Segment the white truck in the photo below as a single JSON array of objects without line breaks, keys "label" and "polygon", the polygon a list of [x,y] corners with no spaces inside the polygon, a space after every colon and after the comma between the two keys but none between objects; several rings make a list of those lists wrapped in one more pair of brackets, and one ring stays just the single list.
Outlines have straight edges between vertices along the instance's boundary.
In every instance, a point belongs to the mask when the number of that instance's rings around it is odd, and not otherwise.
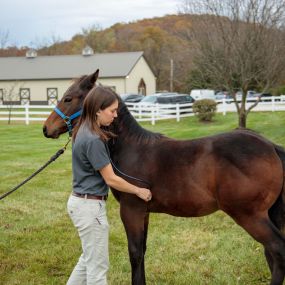
[{"label": "white truck", "polygon": [[214,90],[206,89],[194,89],[192,90],[191,90],[190,94],[193,99],[197,100],[206,99],[210,99],[215,100],[215,94]]}]

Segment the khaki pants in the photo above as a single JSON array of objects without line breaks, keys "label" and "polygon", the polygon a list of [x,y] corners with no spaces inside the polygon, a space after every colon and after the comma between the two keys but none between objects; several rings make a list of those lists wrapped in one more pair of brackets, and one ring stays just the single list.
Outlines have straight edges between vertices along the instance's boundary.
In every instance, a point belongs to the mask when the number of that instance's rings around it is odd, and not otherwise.
[{"label": "khaki pants", "polygon": [[68,201],[67,208],[71,219],[74,225],[77,229],[81,240],[82,248],[83,252],[66,285],[107,285],[107,273],[109,266],[108,237],[109,239],[109,227],[106,212],[106,202],[104,201],[82,198],[71,195]]}]

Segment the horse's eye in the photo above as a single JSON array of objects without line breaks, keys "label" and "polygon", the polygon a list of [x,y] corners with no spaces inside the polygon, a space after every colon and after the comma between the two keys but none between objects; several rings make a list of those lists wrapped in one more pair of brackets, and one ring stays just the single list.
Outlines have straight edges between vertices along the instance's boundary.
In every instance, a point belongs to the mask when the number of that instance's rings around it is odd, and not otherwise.
[{"label": "horse's eye", "polygon": [[68,97],[64,98],[64,101],[65,103],[73,101],[72,100],[72,98],[71,97]]}]

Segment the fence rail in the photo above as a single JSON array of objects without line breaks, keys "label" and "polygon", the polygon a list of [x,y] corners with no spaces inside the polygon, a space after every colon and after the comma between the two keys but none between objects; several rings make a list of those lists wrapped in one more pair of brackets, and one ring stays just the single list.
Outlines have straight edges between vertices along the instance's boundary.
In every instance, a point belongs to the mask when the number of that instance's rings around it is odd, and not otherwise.
[{"label": "fence rail", "polygon": [[[128,108],[137,121],[149,121],[153,126],[157,120],[174,119],[179,122],[181,118],[186,117],[193,116],[192,107],[193,104],[156,104],[144,105],[137,103],[127,104]],[[55,106],[44,105],[14,105],[12,106],[0,105],[0,121],[8,121],[10,116],[10,121],[24,121],[27,125],[33,121],[45,121]],[[257,106],[251,111],[285,111],[285,95],[280,95],[282,96],[266,98],[259,102]],[[236,112],[236,108],[233,100],[227,99],[223,99],[221,100],[217,100],[217,112],[226,115],[227,112]],[[246,105],[247,109],[257,99],[248,97]]]},{"label": "fence rail", "polygon": [[[46,105],[47,106],[39,105],[15,105],[11,106],[5,105],[0,105],[0,121],[8,121],[9,119],[12,121],[24,121],[27,125],[32,121],[44,121],[46,120],[48,116],[54,108],[54,106],[50,106]],[[4,111],[1,110],[6,110]]]}]

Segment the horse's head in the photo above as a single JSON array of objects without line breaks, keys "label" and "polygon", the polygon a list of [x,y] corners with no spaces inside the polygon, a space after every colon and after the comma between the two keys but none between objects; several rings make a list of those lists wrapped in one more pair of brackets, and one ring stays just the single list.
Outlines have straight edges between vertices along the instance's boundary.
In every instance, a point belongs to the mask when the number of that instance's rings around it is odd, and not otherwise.
[{"label": "horse's head", "polygon": [[46,137],[51,138],[58,138],[62,134],[68,131],[71,132],[72,127],[78,120],[84,99],[88,93],[94,86],[98,77],[99,70],[88,76],[83,76],[74,82],[68,89],[65,93],[63,97],[54,110],[49,116],[45,122],[43,128],[43,132]]}]

